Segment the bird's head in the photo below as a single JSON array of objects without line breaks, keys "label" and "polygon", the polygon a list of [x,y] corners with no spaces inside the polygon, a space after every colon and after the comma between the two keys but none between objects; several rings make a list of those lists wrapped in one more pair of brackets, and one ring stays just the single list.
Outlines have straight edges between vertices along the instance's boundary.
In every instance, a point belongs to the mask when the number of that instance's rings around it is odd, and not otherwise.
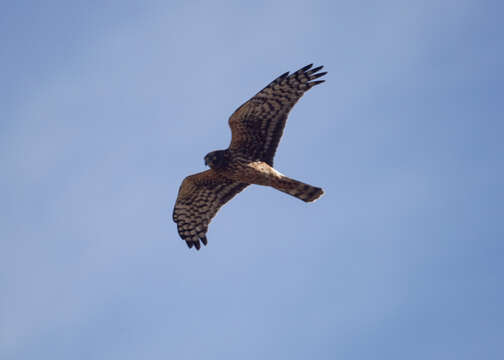
[{"label": "bird's head", "polygon": [[204,159],[205,163],[205,165],[209,166],[211,168],[216,169],[220,168],[224,166],[227,160],[227,151],[225,150],[217,150],[219,151],[214,151],[207,154]]}]

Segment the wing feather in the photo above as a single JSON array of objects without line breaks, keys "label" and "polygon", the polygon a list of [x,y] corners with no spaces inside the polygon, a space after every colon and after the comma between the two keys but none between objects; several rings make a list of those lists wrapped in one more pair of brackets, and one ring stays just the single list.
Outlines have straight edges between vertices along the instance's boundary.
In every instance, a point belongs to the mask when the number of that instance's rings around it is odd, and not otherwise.
[{"label": "wing feather", "polygon": [[200,241],[205,245],[207,245],[206,233],[210,222],[220,208],[222,206],[245,188],[248,184],[233,181],[221,176],[215,170],[212,169],[186,177],[182,182],[174,208],[173,215],[173,219],[177,226],[180,237],[185,240],[190,249],[194,246],[199,250],[200,248]]},{"label": "wing feather", "polygon": [[264,161],[273,167],[273,159],[285,126],[288,115],[291,109],[307,90],[325,81],[323,80],[312,81],[326,74],[328,72],[318,72],[324,67],[320,66],[312,69],[313,64],[309,64],[289,76],[288,72],[281,75],[241,106],[230,116],[229,123],[232,133],[230,149],[244,154],[256,160]]}]

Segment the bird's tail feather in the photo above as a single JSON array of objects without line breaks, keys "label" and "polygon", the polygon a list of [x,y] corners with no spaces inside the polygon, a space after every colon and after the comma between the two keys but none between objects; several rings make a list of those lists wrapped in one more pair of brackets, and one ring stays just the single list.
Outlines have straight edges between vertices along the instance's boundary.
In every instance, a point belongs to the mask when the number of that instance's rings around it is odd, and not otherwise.
[{"label": "bird's tail feather", "polygon": [[284,176],[276,181],[272,186],[276,189],[286,193],[306,202],[312,202],[318,199],[324,192],[322,188],[312,186],[290,178]]}]

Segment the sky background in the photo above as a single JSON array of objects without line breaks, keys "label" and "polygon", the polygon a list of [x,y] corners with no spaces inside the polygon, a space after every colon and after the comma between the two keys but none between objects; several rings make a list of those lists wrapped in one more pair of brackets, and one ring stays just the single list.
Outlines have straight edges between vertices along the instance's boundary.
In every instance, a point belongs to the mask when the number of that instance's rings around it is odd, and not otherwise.
[{"label": "sky background", "polygon": [[[0,359],[43,359],[504,359],[503,130],[503,3],[495,1],[177,1],[100,1],[3,1],[0,11]],[[170,215],[183,177],[204,170],[203,155],[229,144],[228,115],[277,76],[313,62],[329,71],[325,83],[309,91],[292,111],[275,159],[276,168],[286,175],[325,188],[326,195],[311,205],[272,189],[252,185],[221,209],[208,230],[209,245],[198,252],[189,249],[178,236]]]}]

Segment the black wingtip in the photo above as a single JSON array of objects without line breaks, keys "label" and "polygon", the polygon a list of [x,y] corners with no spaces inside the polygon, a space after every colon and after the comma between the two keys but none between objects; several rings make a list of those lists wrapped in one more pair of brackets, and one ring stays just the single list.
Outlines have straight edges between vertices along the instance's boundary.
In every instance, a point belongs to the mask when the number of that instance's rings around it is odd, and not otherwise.
[{"label": "black wingtip", "polygon": [[201,241],[206,247],[208,242],[206,236],[204,236],[201,238]]},{"label": "black wingtip", "polygon": [[319,80],[317,81],[309,82],[310,85],[313,86],[320,84],[326,81],[324,80]]},{"label": "black wingtip", "polygon": [[310,70],[310,74],[316,73],[316,72],[321,70],[324,66],[319,66]]},{"label": "black wingtip", "polygon": [[313,80],[321,77],[327,74],[327,72],[320,72],[322,73],[318,73],[310,76],[310,80]]},{"label": "black wingtip", "polygon": [[196,240],[194,243],[195,246],[197,250],[200,250],[201,245],[200,244],[199,240]]},{"label": "black wingtip", "polygon": [[308,65],[307,65],[299,70],[300,72],[304,72],[310,69],[313,65],[313,63],[312,63]]}]

